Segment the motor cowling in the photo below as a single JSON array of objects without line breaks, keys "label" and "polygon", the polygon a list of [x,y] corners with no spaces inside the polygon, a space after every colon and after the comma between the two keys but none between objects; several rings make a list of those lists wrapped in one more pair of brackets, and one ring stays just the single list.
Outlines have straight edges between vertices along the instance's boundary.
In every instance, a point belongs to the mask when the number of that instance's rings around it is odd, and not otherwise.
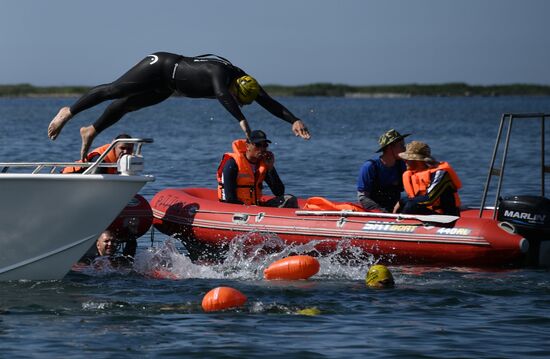
[{"label": "motor cowling", "polygon": [[550,231],[550,199],[544,197],[523,195],[521,196],[511,196],[500,199],[498,206],[497,217],[498,221],[505,221],[514,224],[520,233],[524,230]]}]

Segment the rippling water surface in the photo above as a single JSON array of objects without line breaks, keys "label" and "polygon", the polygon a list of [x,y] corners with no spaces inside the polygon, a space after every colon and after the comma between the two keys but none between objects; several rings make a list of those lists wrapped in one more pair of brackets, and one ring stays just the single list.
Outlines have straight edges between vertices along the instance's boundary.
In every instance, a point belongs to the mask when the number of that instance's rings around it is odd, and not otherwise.
[{"label": "rippling water surface", "polygon": [[[61,281],[0,283],[0,351],[4,357],[143,357],[278,357],[329,358],[347,357],[398,358],[505,358],[547,357],[550,352],[550,276],[545,269],[526,269],[489,272],[463,268],[392,267],[397,285],[393,290],[366,289],[363,279],[370,263],[343,264],[330,257],[321,258],[321,272],[306,282],[269,282],[262,280],[262,271],[272,261],[284,256],[286,252],[248,258],[236,248],[224,265],[198,265],[189,261],[181,244],[156,232],[152,242],[149,234],[141,238],[134,270],[122,270],[99,264],[72,272]],[[307,123],[314,137],[309,142],[293,137],[289,126],[255,105],[244,109],[252,127],[266,130],[277,158],[277,166],[288,192],[303,197],[319,195],[343,201],[355,201],[355,182],[360,165],[376,151],[378,135],[390,128],[413,135],[409,138],[430,143],[434,157],[451,162],[463,181],[462,199],[466,204],[479,205],[500,116],[504,112],[550,112],[550,98],[490,98],[331,99],[323,98],[281,98],[282,102]],[[232,139],[242,136],[238,124],[213,100],[170,99],[162,104],[129,115],[95,139],[96,146],[108,142],[121,131],[137,137],[154,137],[155,143],[144,148],[147,171],[157,177],[140,192],[148,198],[166,187],[215,186],[215,170],[222,154],[230,149]],[[81,113],[66,126],[57,141],[51,143],[46,136],[47,125],[60,106],[71,104],[74,99],[0,99],[1,142],[0,161],[68,161],[77,159],[80,145],[77,129],[96,120],[102,107]],[[532,123],[516,124],[503,194],[539,194],[537,127]],[[220,284],[237,288],[249,297],[247,305],[238,311],[204,314],[200,306],[203,294]],[[168,265],[170,279],[155,278],[152,274],[158,264]],[[296,314],[300,309],[317,308],[321,314],[311,316]]]}]

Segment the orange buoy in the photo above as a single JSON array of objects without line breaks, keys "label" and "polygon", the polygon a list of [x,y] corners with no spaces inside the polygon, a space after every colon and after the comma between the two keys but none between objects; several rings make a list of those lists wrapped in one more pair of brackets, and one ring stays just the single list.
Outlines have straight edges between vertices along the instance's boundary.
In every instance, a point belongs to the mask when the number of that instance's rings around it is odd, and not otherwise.
[{"label": "orange buoy", "polygon": [[279,260],[273,263],[267,268],[264,271],[264,278],[270,280],[276,279],[289,280],[293,280],[306,279],[318,273],[320,265],[317,259],[307,255],[299,255],[295,256],[290,256]]},{"label": "orange buoy", "polygon": [[239,307],[244,305],[247,301],[247,297],[242,293],[234,288],[228,287],[218,287],[209,291],[203,298],[202,302],[202,306],[203,310],[207,312],[216,311]]}]

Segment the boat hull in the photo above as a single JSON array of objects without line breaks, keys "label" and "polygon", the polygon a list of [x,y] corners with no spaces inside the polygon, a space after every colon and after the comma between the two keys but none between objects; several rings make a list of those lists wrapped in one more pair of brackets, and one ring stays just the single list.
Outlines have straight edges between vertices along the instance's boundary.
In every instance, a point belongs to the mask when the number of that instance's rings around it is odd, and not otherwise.
[{"label": "boat hull", "polygon": [[0,280],[54,280],[63,278],[73,265],[92,245],[102,231],[107,228],[128,202],[146,183],[155,179],[149,176],[86,175],[33,174],[1,174],[0,179],[0,207],[3,222],[0,228]]},{"label": "boat hull", "polygon": [[[247,235],[246,242],[253,245],[264,240],[264,233],[275,234],[287,245],[314,244],[314,251],[320,254],[339,253],[345,257],[347,253],[357,253],[357,248],[362,255],[389,264],[413,264],[447,266],[473,266],[478,267],[519,266],[524,264],[529,243],[522,236],[512,233],[496,221],[488,218],[461,218],[450,224],[424,223],[415,219],[404,219],[357,216],[348,213],[344,216],[298,216],[295,209],[259,207],[221,203],[217,200],[215,190],[192,188],[187,189],[167,189],[157,193],[151,201],[155,227],[163,233],[177,237],[183,241],[193,258],[213,256],[222,258],[231,241],[240,236]],[[306,202],[299,200],[301,208]]]}]

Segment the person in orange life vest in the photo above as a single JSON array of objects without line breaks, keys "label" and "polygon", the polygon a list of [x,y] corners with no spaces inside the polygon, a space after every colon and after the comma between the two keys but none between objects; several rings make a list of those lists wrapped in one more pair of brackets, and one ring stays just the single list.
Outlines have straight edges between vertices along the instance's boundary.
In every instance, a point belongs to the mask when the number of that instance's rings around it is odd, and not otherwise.
[{"label": "person in orange life vest", "polygon": [[[240,139],[233,142],[233,152],[224,154],[217,171],[218,191],[219,201],[231,203],[275,207],[297,208],[297,199],[293,196],[284,194],[285,188],[274,166],[274,158],[273,153],[267,150],[270,142],[263,131],[256,130],[251,132],[249,139]],[[266,182],[275,197],[267,201],[262,201],[262,190],[264,181]]]},{"label": "person in orange life vest", "polygon": [[405,163],[399,156],[400,153],[405,151],[405,138],[411,134],[402,135],[394,129],[390,129],[380,136],[379,141],[380,148],[376,152],[382,152],[382,155],[375,159],[369,159],[361,167],[357,182],[357,197],[362,207],[366,210],[380,210],[384,212],[389,212],[393,211],[394,207],[399,200],[403,191],[402,176],[406,169]]},{"label": "person in orange life vest", "polygon": [[[107,155],[104,160],[105,163],[117,163],[118,159],[123,155],[128,154],[132,154],[133,150],[133,144],[129,143],[118,143]],[[95,149],[88,153],[86,157],[87,162],[93,162],[97,160],[107,149],[111,144],[109,143]],[[74,173],[81,173],[85,171],[87,167],[65,167],[62,172],[63,174]],[[106,174],[117,174],[117,168],[98,168],[95,173]],[[132,138],[127,134],[120,134],[114,139],[128,138]]]},{"label": "person in orange life vest", "polygon": [[446,162],[439,162],[431,157],[431,149],[427,144],[417,141],[413,141],[408,144],[405,152],[398,155],[405,160],[407,165],[407,170],[403,175],[403,184],[408,198],[405,199],[403,204],[397,204],[394,212],[398,212],[401,206],[402,213],[417,214],[436,214],[459,215],[460,199],[457,191],[462,187],[461,182],[453,168]]}]

